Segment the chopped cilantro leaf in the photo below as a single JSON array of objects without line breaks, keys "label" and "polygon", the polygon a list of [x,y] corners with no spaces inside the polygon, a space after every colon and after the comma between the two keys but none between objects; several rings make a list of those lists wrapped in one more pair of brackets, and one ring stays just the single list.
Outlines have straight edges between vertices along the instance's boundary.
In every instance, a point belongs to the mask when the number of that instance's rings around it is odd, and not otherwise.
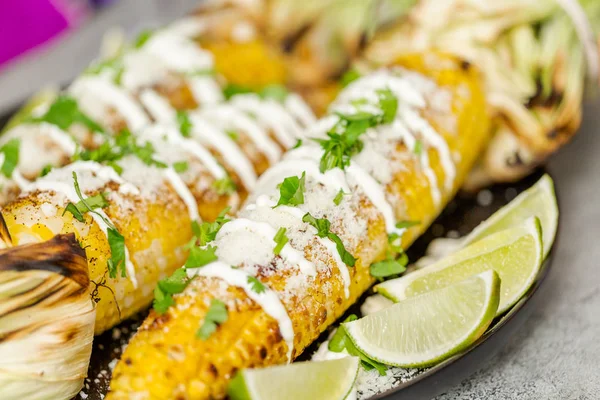
[{"label": "chopped cilantro leaf", "polygon": [[360,78],[362,76],[361,75],[358,71],[354,69],[351,69],[344,73],[344,74],[341,78],[341,82],[340,82],[343,87],[345,87],[354,81]]},{"label": "chopped cilantro leaf", "polygon": [[217,257],[215,253],[217,248],[213,246],[207,246],[206,248],[202,248],[195,245],[195,237],[190,244],[190,253],[186,262],[185,265],[186,268],[198,268],[217,260]]},{"label": "chopped cilantro leaf", "polygon": [[226,176],[213,182],[212,187],[216,190],[217,194],[222,196],[231,194],[235,192],[237,188],[236,184],[230,176]]},{"label": "chopped cilantro leaf", "polygon": [[180,133],[185,137],[190,137],[191,135],[191,131],[193,127],[193,125],[189,116],[188,112],[187,112],[183,110],[178,110],[176,116],[177,121],[179,128]]},{"label": "chopped cilantro leaf", "polygon": [[117,269],[120,269],[122,278],[127,276],[126,265],[126,256],[124,236],[120,234],[117,229],[109,227],[107,230],[107,236],[109,245],[111,252],[111,257],[108,261],[108,269],[110,278],[115,278],[117,273]]},{"label": "chopped cilantro leaf", "polygon": [[318,219],[314,217],[307,212],[303,217],[302,221],[308,223],[317,229],[317,236],[323,238],[327,238],[332,241],[336,244],[336,248],[342,260],[347,266],[352,267],[355,265],[356,259],[351,253],[346,250],[344,245],[340,237],[334,233],[330,231],[330,221],[325,218]]},{"label": "chopped cilantro leaf", "polygon": [[229,99],[238,94],[252,93],[253,91],[247,87],[236,84],[228,84],[224,87],[223,92],[225,99]]},{"label": "chopped cilantro leaf", "polygon": [[68,212],[72,214],[74,218],[83,223],[85,220],[83,215],[81,211],[77,208],[75,204],[69,202],[65,208],[62,215],[64,216],[66,212]]},{"label": "chopped cilantro leaf", "polygon": [[345,194],[341,188],[340,190],[335,197],[333,201],[335,205],[339,205],[343,199],[343,196],[347,194],[346,193]]},{"label": "chopped cilantro leaf", "polygon": [[292,148],[292,149],[296,149],[300,147],[303,143],[302,139],[298,139],[296,143]]},{"label": "chopped cilantro leaf", "polygon": [[262,282],[255,277],[253,276],[248,276],[247,283],[251,285],[251,290],[258,294],[260,294],[266,291],[266,288]]},{"label": "chopped cilantro leaf", "polygon": [[[344,328],[340,326],[335,332],[328,344],[328,350],[335,352],[342,352],[346,347],[346,341],[350,339],[347,336]],[[341,323],[347,322],[351,322],[356,320],[359,318],[355,314],[351,314]]]},{"label": "chopped cilantro leaf", "polygon": [[148,29],[146,29],[141,32],[138,35],[135,40],[133,44],[134,48],[138,49],[144,46],[151,37],[153,35],[153,31]]},{"label": "chopped cilantro leaf", "polygon": [[289,93],[286,87],[282,85],[275,84],[271,84],[264,87],[259,93],[260,97],[264,99],[272,99],[279,102],[283,102],[285,100]]},{"label": "chopped cilantro leaf", "polygon": [[370,267],[370,273],[373,277],[380,278],[386,278],[393,277],[397,276],[402,273],[406,270],[406,265],[397,260],[390,259],[374,263]]},{"label": "chopped cilantro leaf", "polygon": [[303,172],[300,178],[293,176],[285,178],[279,188],[280,193],[280,197],[278,203],[272,208],[274,208],[280,205],[284,205],[295,206],[299,205],[304,204],[305,176],[305,172]]},{"label": "chopped cilantro leaf", "polygon": [[72,202],[68,203],[62,215],[69,211],[79,222],[84,222],[83,214],[88,211],[88,205],[91,209],[104,208],[109,205],[104,193],[100,193],[93,196],[89,197],[85,199],[87,206],[81,201],[75,204],[71,203]]},{"label": "chopped cilantro leaf", "polygon": [[286,235],[286,228],[282,227],[280,227],[275,236],[273,239],[276,244],[275,248],[274,249],[274,253],[275,255],[279,255],[284,246],[288,243],[289,239]]},{"label": "chopped cilantro leaf", "polygon": [[0,149],[0,153],[4,154],[4,160],[0,169],[3,175],[9,178],[12,177],[13,171],[17,167],[19,160],[20,144],[20,140],[17,138],[12,138],[5,143]]},{"label": "chopped cilantro leaf", "polygon": [[385,88],[387,89],[378,90],[377,93],[379,97],[379,107],[382,109],[383,113],[382,123],[386,124],[391,123],[394,119],[396,115],[398,106],[398,102],[397,98],[389,88]]},{"label": "chopped cilantro leaf", "polygon": [[40,173],[41,178],[42,177],[47,175],[53,168],[54,167],[50,164],[48,164],[44,166]]},{"label": "chopped cilantro leaf", "polygon": [[422,146],[423,146],[421,141],[420,140],[416,140],[414,145],[413,152],[414,154],[419,156],[420,155],[422,154]]},{"label": "chopped cilantro leaf", "polygon": [[236,131],[230,130],[226,130],[225,132],[233,141],[237,141],[239,139],[239,135]]},{"label": "chopped cilantro leaf", "polygon": [[170,306],[172,306],[174,302],[172,295],[180,293],[186,288],[190,281],[184,267],[178,269],[170,276],[160,280],[154,291],[154,299],[153,306],[158,314],[164,314]]},{"label": "chopped cilantro leaf", "polygon": [[38,117],[34,117],[29,120],[32,122],[46,122],[55,125],[63,130],[67,130],[73,123],[81,123],[92,131],[104,133],[104,129],[82,112],[81,112],[75,99],[65,95],[60,95],[49,108],[44,115]]},{"label": "chopped cilantro leaf", "polygon": [[188,170],[189,166],[188,162],[184,161],[179,161],[181,162],[176,162],[172,164],[174,170],[178,173],[182,173]]},{"label": "chopped cilantro leaf", "polygon": [[226,207],[218,216],[214,222],[203,222],[200,224],[196,221],[192,221],[192,230],[195,236],[198,241],[200,246],[203,246],[215,239],[218,232],[224,223],[225,224],[231,220],[225,217],[226,213],[230,210],[230,207]]},{"label": "chopped cilantro leaf", "polygon": [[196,334],[197,337],[203,340],[207,340],[216,330],[219,325],[227,321],[228,317],[227,309],[225,303],[217,299],[212,299],[209,309],[205,317],[204,321],[202,325],[198,330]]},{"label": "chopped cilantro leaf", "polygon": [[420,223],[420,221],[415,221],[407,220],[405,221],[401,221],[397,222],[395,226],[396,226],[397,229],[404,229],[419,225]]}]

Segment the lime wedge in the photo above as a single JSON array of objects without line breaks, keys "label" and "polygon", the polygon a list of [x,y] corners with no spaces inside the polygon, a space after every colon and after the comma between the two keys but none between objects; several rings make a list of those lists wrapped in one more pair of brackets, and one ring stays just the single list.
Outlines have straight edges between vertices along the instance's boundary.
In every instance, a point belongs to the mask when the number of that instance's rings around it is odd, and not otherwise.
[{"label": "lime wedge", "polygon": [[400,302],[378,312],[355,321],[343,324],[347,333],[355,346],[372,359],[390,365],[405,367],[424,367],[432,365],[457,353],[469,346],[482,335],[495,317],[500,297],[500,279],[492,269],[450,285]]},{"label": "lime wedge", "polygon": [[542,261],[542,244],[540,224],[538,217],[533,217],[514,227],[490,235],[434,263],[402,277],[384,282],[376,286],[375,290],[394,301],[400,301],[436,289],[443,287],[489,269],[494,269],[500,277],[502,284],[498,314],[502,314],[519,300],[532,284],[539,271]]},{"label": "lime wedge", "polygon": [[488,235],[511,227],[532,216],[537,216],[540,220],[542,230],[544,257],[545,258],[549,252],[554,241],[557,229],[559,213],[554,188],[554,184],[550,176],[545,174],[538,182],[518,196],[507,205],[503,207],[474,229],[470,234],[465,237],[461,243],[462,247],[475,242]]},{"label": "lime wedge", "polygon": [[358,371],[359,361],[358,357],[345,357],[340,359],[315,362],[300,362],[282,366],[277,366],[259,369],[246,369],[237,374],[229,386],[228,393],[230,400],[279,400],[284,398],[288,400],[341,400],[346,398],[352,390]]}]

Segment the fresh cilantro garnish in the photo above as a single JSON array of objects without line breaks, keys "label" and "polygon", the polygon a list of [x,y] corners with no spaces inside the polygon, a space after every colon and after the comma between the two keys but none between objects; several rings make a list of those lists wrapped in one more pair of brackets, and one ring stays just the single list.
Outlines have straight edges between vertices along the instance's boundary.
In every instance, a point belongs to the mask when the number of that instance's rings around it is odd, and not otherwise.
[{"label": "fresh cilantro garnish", "polygon": [[391,122],[395,117],[398,103],[397,99],[389,89],[381,89],[376,91],[380,100],[378,105],[382,112],[374,114],[360,110],[353,114],[349,114],[337,113],[339,120],[327,133],[328,139],[313,139],[320,144],[324,151],[323,155],[320,161],[320,171],[324,173],[326,171],[337,167],[343,169],[349,165],[352,156],[362,151],[363,143],[359,137],[366,132],[368,128],[382,124]]},{"label": "fresh cilantro garnish", "polygon": [[205,68],[203,69],[199,69],[194,71],[186,72],[186,75],[194,77],[205,76],[212,76],[216,74],[216,70],[213,68]]},{"label": "fresh cilantro garnish", "polygon": [[237,186],[233,180],[230,176],[226,176],[213,182],[212,186],[220,196],[232,194],[237,190]]},{"label": "fresh cilantro garnish", "polygon": [[216,330],[219,325],[227,321],[228,317],[227,309],[225,303],[217,299],[212,299],[209,309],[206,315],[203,323],[196,333],[197,337],[203,340],[207,340]]},{"label": "fresh cilantro garnish", "polygon": [[341,352],[345,350],[351,355],[360,358],[362,367],[366,370],[376,369],[379,373],[382,376],[386,375],[387,366],[370,358],[356,347],[348,336],[345,329],[343,323],[349,322],[353,321],[358,319],[356,315],[352,314],[343,321],[343,322],[337,329],[334,335],[329,342],[328,349],[333,352]]},{"label": "fresh cilantro garnish", "polygon": [[342,188],[340,190],[335,197],[333,201],[335,205],[339,205],[343,199],[344,194],[345,195],[348,195],[348,193],[344,193]]},{"label": "fresh cilantro garnish", "polygon": [[295,206],[299,205],[304,204],[305,176],[305,172],[304,171],[299,179],[297,176],[286,177],[283,181],[279,187],[280,195],[279,202],[272,208],[274,208],[280,205],[284,205]]},{"label": "fresh cilantro garnish", "polygon": [[120,269],[122,277],[126,277],[126,251],[124,238],[108,218],[107,218],[95,210],[95,208],[99,208],[103,201],[93,196],[94,200],[90,203],[87,199],[84,198],[81,192],[76,172],[73,172],[74,187],[77,195],[80,200],[74,207],[79,211],[83,210],[82,214],[86,212],[92,212],[101,218],[107,226],[107,238],[111,252],[111,256],[107,263],[108,272],[111,278],[115,278],[117,275],[117,270]]},{"label": "fresh cilantro garnish", "polygon": [[230,207],[226,207],[218,216],[214,222],[203,222],[200,224],[196,221],[192,221],[192,230],[197,240],[199,246],[203,246],[215,239],[218,232],[224,224],[231,220],[225,217],[226,213],[230,210]]},{"label": "fresh cilantro garnish", "polygon": [[413,152],[416,155],[421,155],[422,153],[422,143],[420,140],[416,140],[414,145]]},{"label": "fresh cilantro garnish", "polygon": [[193,128],[193,125],[189,116],[188,112],[183,110],[178,110],[176,114],[176,117],[179,128],[180,133],[185,137],[190,137],[192,128]]},{"label": "fresh cilantro garnish", "polygon": [[146,29],[142,31],[141,31],[136,38],[133,44],[134,48],[138,49],[144,46],[154,33],[152,30]]},{"label": "fresh cilantro garnish", "polygon": [[146,142],[141,146],[130,131],[125,129],[123,130],[111,140],[102,143],[99,147],[93,150],[83,150],[75,154],[74,160],[94,161],[106,164],[114,168],[118,173],[122,173],[122,168],[116,162],[128,155],[134,155],[143,162],[148,165],[160,168],[167,168],[166,164],[154,158],[155,150],[153,146],[150,142]]},{"label": "fresh cilantro garnish", "polygon": [[289,93],[287,89],[282,85],[274,84],[268,85],[259,90],[255,90],[251,88],[242,85],[234,84],[227,84],[223,90],[224,98],[229,99],[236,95],[241,94],[254,93],[259,95],[263,99],[272,99],[280,102],[284,101]]},{"label": "fresh cilantro garnish", "polygon": [[317,236],[331,240],[336,244],[336,248],[342,260],[347,266],[352,267],[355,265],[356,259],[351,253],[346,250],[344,245],[342,241],[339,236],[334,233],[330,231],[330,221],[325,218],[318,219],[314,217],[307,212],[303,217],[302,221],[308,223],[317,229]]},{"label": "fresh cilantro garnish", "polygon": [[237,141],[239,139],[239,135],[238,132],[231,130],[226,130],[225,132],[229,138],[230,137],[233,141]]},{"label": "fresh cilantro garnish", "polygon": [[176,162],[172,164],[173,168],[177,173],[181,173],[187,171],[189,167],[188,162],[184,161],[179,161],[181,162]]},{"label": "fresh cilantro garnish", "polygon": [[258,294],[260,294],[266,291],[266,288],[262,282],[255,277],[253,276],[248,276],[247,283],[251,285],[251,290]]},{"label": "fresh cilantro garnish", "polygon": [[43,116],[30,118],[29,122],[46,122],[55,125],[63,130],[67,130],[73,123],[80,123],[93,131],[103,133],[106,131],[98,124],[82,112],[81,112],[75,99],[65,95],[60,95],[49,108]]},{"label": "fresh cilantro garnish", "polygon": [[288,243],[289,239],[286,235],[286,228],[282,227],[280,227],[273,239],[276,244],[276,245],[273,251],[275,255],[279,255],[284,246]]},{"label": "fresh cilantro garnish", "polygon": [[358,71],[354,69],[350,69],[342,75],[340,82],[343,87],[345,87],[354,81],[360,78],[362,76],[361,75]]},{"label": "fresh cilantro garnish", "polygon": [[396,260],[383,260],[375,263],[370,266],[370,273],[373,277],[380,278],[384,278],[393,277],[397,276],[402,273],[406,270],[406,265],[404,265],[400,262]]},{"label": "fresh cilantro garnish", "polygon": [[190,253],[186,262],[185,265],[186,268],[198,268],[206,265],[218,259],[215,253],[217,248],[213,246],[207,246],[204,248],[199,247],[195,245],[196,239],[194,238],[190,243],[189,247],[190,249]]},{"label": "fresh cilantro garnish", "polygon": [[302,147],[303,141],[302,139],[298,139],[296,143],[292,148],[292,149],[296,149],[300,147],[301,145]]},{"label": "fresh cilantro garnish", "polygon": [[93,64],[86,69],[84,73],[94,75],[98,75],[102,73],[107,70],[112,70],[113,74],[113,82],[118,85],[120,85],[122,80],[122,76],[124,72],[124,66],[121,58],[114,58],[106,60],[100,61]]},{"label": "fresh cilantro garnish", "polygon": [[19,161],[20,141],[18,138],[12,138],[5,143],[0,149],[0,153],[4,154],[4,160],[2,165],[0,168],[0,172],[8,178],[12,177],[13,172],[17,166]]},{"label": "fresh cilantro garnish", "polygon": [[48,164],[44,166],[40,173],[41,178],[42,177],[47,175],[53,168],[54,167],[50,164]]},{"label": "fresh cilantro garnish", "polygon": [[157,286],[154,291],[154,298],[153,307],[158,314],[164,314],[170,306],[174,305],[174,301],[171,295],[181,293],[186,288],[190,281],[184,267],[178,269],[170,276],[159,281]]},{"label": "fresh cilantro garnish", "polygon": [[104,193],[100,193],[93,196],[89,197],[85,199],[87,206],[81,201],[75,204],[70,202],[67,205],[62,215],[63,215],[67,212],[70,212],[74,218],[81,222],[84,222],[83,214],[88,211],[87,205],[92,209],[103,208],[107,207],[109,204],[106,198]]},{"label": "fresh cilantro garnish", "polygon": [[406,221],[401,221],[397,222],[395,226],[396,226],[397,229],[404,229],[419,225],[422,222],[418,221],[404,220]]},{"label": "fresh cilantro garnish", "polygon": [[396,277],[405,271],[409,261],[408,257],[401,246],[401,236],[396,233],[393,233],[388,236],[388,247],[386,251],[386,257],[384,260],[374,263],[370,267],[370,271],[371,275],[381,281],[385,278],[389,278]]},{"label": "fresh cilantro garnish", "polygon": [[279,102],[283,102],[285,100],[289,93],[286,87],[282,85],[275,84],[271,84],[263,88],[259,93],[260,97],[264,99],[272,99]]}]

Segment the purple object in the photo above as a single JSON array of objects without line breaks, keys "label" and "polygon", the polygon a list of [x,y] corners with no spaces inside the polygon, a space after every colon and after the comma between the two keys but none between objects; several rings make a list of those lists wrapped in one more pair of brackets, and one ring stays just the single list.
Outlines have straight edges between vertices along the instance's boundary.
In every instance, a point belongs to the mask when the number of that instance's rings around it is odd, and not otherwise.
[{"label": "purple object", "polygon": [[79,24],[87,13],[84,2],[78,2],[66,0],[0,0],[0,67],[16,57],[47,42],[58,35]]}]

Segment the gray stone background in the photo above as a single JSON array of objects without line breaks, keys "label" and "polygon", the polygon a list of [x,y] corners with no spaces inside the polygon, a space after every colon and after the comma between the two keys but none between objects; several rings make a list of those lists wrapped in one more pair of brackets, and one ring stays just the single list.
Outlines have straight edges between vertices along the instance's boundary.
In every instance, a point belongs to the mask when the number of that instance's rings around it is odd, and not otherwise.
[{"label": "gray stone background", "polygon": [[[587,102],[582,129],[573,141],[550,161],[548,168],[555,180],[561,214],[561,220],[553,265],[547,278],[536,295],[536,308],[527,322],[503,350],[477,373],[446,393],[439,396],[435,400],[517,399],[522,400],[600,400],[600,102]],[[84,68],[97,54],[103,32],[110,26],[123,26],[132,31],[169,21],[181,15],[199,0],[125,0],[101,14],[82,29],[66,38],[60,45],[29,55],[23,63],[11,65],[0,73],[0,114],[13,107],[24,98],[49,82],[67,82]]]}]

